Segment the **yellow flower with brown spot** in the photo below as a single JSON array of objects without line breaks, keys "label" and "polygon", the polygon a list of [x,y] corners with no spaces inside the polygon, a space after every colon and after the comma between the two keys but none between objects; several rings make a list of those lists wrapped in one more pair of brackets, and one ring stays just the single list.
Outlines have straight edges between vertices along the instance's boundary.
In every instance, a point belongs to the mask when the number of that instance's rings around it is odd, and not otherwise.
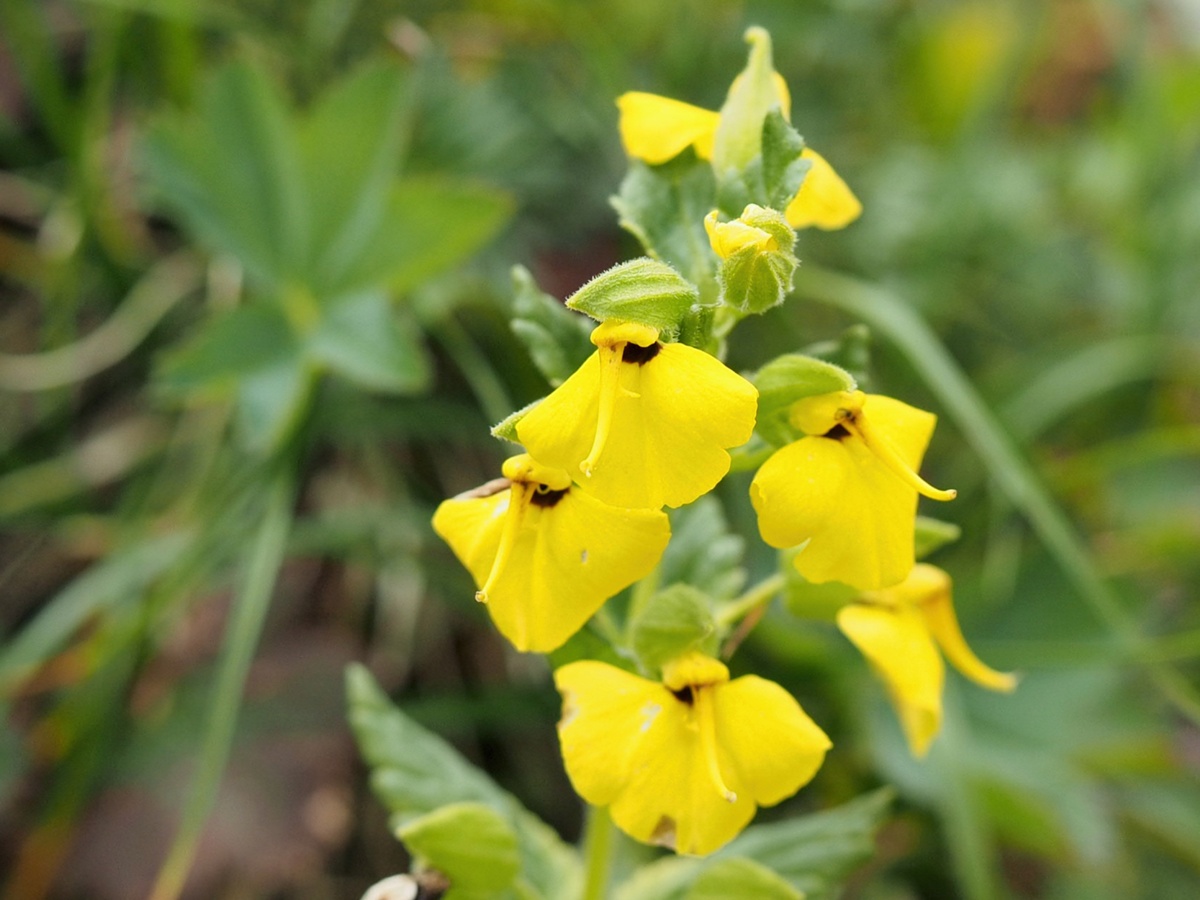
[{"label": "yellow flower with brown spot", "polygon": [[758,394],[753,385],[706,352],[678,343],[662,343],[656,328],[632,323],[611,321],[600,324],[591,335],[597,349],[574,374],[520,420],[516,427],[518,438],[532,456],[552,466],[571,472],[595,497],[614,506],[653,509],[685,505],[713,488],[729,470],[730,457],[726,450],[745,443],[753,432]]},{"label": "yellow flower with brown spot", "polygon": [[730,680],[728,670],[720,661],[692,651],[665,666],[661,684],[593,660],[571,663],[556,670],[555,681],[564,699],[564,713],[558,729],[567,772],[577,792],[592,805],[609,807],[614,823],[635,839],[672,848],[681,854],[706,855],[726,844],[750,822],[759,806],[771,806],[792,795],[815,775],[831,745],[826,735],[781,686],[753,675]]},{"label": "yellow flower with brown spot", "polygon": [[868,395],[858,390],[833,392],[803,399],[791,406],[791,424],[806,435],[774,453],[758,471],[749,490],[764,542],[781,549],[805,545],[795,558],[795,566],[810,583],[838,581],[865,591],[900,583],[914,566],[914,529],[918,494],[938,500],[952,500],[956,492],[935,489],[916,473],[935,426],[936,416],[883,395]]},{"label": "yellow flower with brown spot", "polygon": [[538,463],[523,453],[504,462],[503,478],[441,503],[433,517],[433,527],[470,571],[479,589],[475,599],[485,603],[497,628],[518,650],[544,652],[555,650],[583,626],[608,598],[652,572],[671,536],[666,515],[659,510],[614,508],[576,486],[568,472]]},{"label": "yellow flower with brown spot", "polygon": [[[718,133],[722,128],[723,113],[704,109],[681,101],[645,92],[627,92],[618,98],[619,128],[623,145],[628,155],[653,165],[665,163],[692,146],[700,159],[713,160],[718,151]],[[801,156],[812,164],[800,189],[785,211],[788,222],[795,228],[814,226],[827,230],[843,228],[861,215],[861,203],[824,157],[806,146]],[[752,48],[749,66],[732,84],[724,110],[736,112],[734,101],[750,80],[762,74],[763,67],[770,67],[770,38],[764,30],[752,27],[746,34]],[[791,97],[785,81],[771,69],[767,77],[774,93],[774,103],[785,118],[790,118]]]},{"label": "yellow flower with brown spot", "polygon": [[942,653],[965,676],[977,684],[994,691],[1011,692],[1018,682],[1014,675],[993,670],[978,659],[967,644],[954,611],[950,575],[933,565],[918,563],[902,584],[865,593],[839,611],[837,621],[841,630],[869,660],[886,685],[913,754],[923,757],[941,725],[944,672]]}]

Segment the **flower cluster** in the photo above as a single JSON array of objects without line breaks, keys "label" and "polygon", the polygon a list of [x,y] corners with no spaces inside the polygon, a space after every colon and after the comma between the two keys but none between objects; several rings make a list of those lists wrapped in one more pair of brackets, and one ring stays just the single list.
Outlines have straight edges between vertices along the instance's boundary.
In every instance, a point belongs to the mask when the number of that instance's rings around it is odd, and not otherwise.
[{"label": "flower cluster", "polygon": [[[718,113],[645,93],[626,94],[618,100],[623,145],[646,175],[688,153],[715,201],[709,214],[685,223],[684,248],[707,237],[700,268],[712,283],[693,285],[655,248],[651,227],[633,227],[653,257],[618,266],[581,288],[566,305],[597,320],[589,338],[596,349],[550,395],[497,428],[525,450],[502,464],[502,478],[440,504],[433,525],[469,571],[496,626],[518,650],[549,653],[573,638],[609,599],[655,572],[672,536],[667,508],[683,507],[712,490],[731,469],[730,450],[756,440],[765,459],[751,483],[750,497],[764,542],[786,551],[803,582],[845,584],[848,598],[836,623],[882,675],[914,754],[923,755],[940,726],[943,667],[939,648],[967,677],[993,690],[1012,690],[1014,677],[990,670],[971,653],[958,627],[947,574],[915,559],[914,533],[918,496],[946,502],[956,495],[928,484],[918,473],[936,417],[885,395],[863,393],[849,372],[827,361],[795,353],[770,361],[748,379],[720,361],[723,339],[742,316],[767,310],[787,297],[795,267],[795,228],[843,228],[862,208],[842,178],[791,129],[788,90],[773,68],[766,32],[752,28],[750,61]],[[831,741],[781,686],[752,675],[734,678],[716,654],[719,635],[700,631],[648,655],[622,647],[630,669],[591,659],[566,663],[553,676],[565,704],[559,730],[566,770],[579,794],[591,804],[610,807],[614,822],[634,838],[702,856],[724,845],[749,822],[758,806],[779,803],[809,781],[821,765]]]}]

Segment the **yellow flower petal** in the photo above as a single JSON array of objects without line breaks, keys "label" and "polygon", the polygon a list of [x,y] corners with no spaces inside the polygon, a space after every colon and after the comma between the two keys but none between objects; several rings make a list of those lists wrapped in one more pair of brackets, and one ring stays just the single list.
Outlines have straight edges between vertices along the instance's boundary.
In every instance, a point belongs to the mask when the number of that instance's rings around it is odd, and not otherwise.
[{"label": "yellow flower petal", "polygon": [[820,767],[831,744],[824,732],[810,719],[792,696],[779,685],[755,676],[745,676],[715,687],[715,710],[717,725],[717,743],[728,752],[734,773],[725,777],[749,793],[759,806],[771,806],[792,795],[811,779]]},{"label": "yellow flower petal", "polygon": [[725,450],[745,443],[752,433],[758,397],[753,385],[708,354],[683,344],[664,344],[645,362],[620,362],[617,388],[604,398],[611,406],[607,420],[608,433],[601,454],[592,461],[592,451],[601,410],[602,348],[517,424],[517,436],[535,458],[575,473],[586,459],[592,472],[581,480],[588,491],[608,504],[631,508],[679,507],[712,489],[728,471],[731,459]]},{"label": "yellow flower petal", "polygon": [[858,218],[862,211],[861,203],[846,184],[823,157],[807,147],[803,152],[803,158],[810,160],[812,164],[797,195],[790,203],[785,211],[788,222],[795,228],[814,226],[828,231],[843,228]]},{"label": "yellow flower petal", "polygon": [[562,667],[554,675],[564,699],[564,716],[559,728],[565,766],[575,788],[590,804],[610,805],[614,822],[633,837],[695,855],[709,854],[732,839],[753,817],[759,795],[765,804],[778,802],[812,777],[828,746],[827,739],[783,689],[755,677],[672,690],[602,663],[585,660]]},{"label": "yellow flower petal", "polygon": [[[844,432],[835,437],[807,436],[777,451],[757,472],[750,490],[762,537],[769,545],[784,548],[807,544],[794,560],[797,568],[807,580],[817,584],[835,580],[867,591],[903,581],[914,565],[913,531],[918,493],[875,455],[860,437]],[[866,395],[861,413],[871,421],[874,431],[886,437],[900,462],[914,470],[918,467],[936,420],[933,415],[881,395]]]},{"label": "yellow flower petal", "polygon": [[616,99],[620,114],[619,127],[622,142],[628,155],[654,165],[663,163],[673,158],[688,147],[695,145],[697,155],[705,159],[711,158],[714,136],[719,123],[719,113],[669,98],[642,92],[629,92]]},{"label": "yellow flower petal", "polygon": [[871,663],[887,686],[912,752],[917,756],[923,756],[940,728],[944,677],[944,665],[920,614],[906,605],[894,606],[853,603],[840,610],[837,617],[838,626]]},{"label": "yellow flower petal", "polygon": [[778,250],[778,243],[772,235],[763,229],[747,224],[739,219],[726,222],[718,222],[718,211],[714,210],[703,219],[712,250],[722,259],[726,259],[748,246],[764,252]]},{"label": "yellow flower petal", "polygon": [[982,662],[969,647],[961,631],[954,609],[949,575],[937,567],[918,562],[909,578],[895,590],[903,589],[913,600],[914,607],[919,610],[929,631],[944,654],[961,674],[980,685],[993,691],[1010,692],[1015,689],[1018,680],[1015,675],[994,670]]},{"label": "yellow flower petal", "polygon": [[619,509],[606,505],[576,488],[567,489],[552,505],[540,505],[535,497],[521,515],[501,570],[493,575],[493,565],[500,550],[514,489],[510,488],[488,497],[460,497],[441,503],[433,519],[434,530],[447,541],[481,588],[487,583],[487,606],[495,625],[518,650],[544,652],[554,650],[580,629],[608,598],[653,571],[669,539],[669,523],[664,513],[647,509]]}]

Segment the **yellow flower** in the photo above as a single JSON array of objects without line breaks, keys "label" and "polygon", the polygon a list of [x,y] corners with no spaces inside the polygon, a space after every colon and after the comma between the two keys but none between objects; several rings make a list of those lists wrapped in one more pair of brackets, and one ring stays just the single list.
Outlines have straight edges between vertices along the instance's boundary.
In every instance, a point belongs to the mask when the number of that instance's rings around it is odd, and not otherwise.
[{"label": "yellow flower", "polygon": [[615,506],[637,508],[679,507],[712,489],[730,468],[728,449],[746,443],[753,431],[758,395],[752,384],[703,351],[678,343],[660,343],[658,331],[648,326],[610,321],[596,327],[591,340],[599,348],[577,371],[517,423],[517,435],[531,455],[551,466],[582,474],[582,483],[596,497]]},{"label": "yellow flower", "polygon": [[750,491],[761,534],[765,542],[780,549],[806,544],[795,560],[796,569],[811,583],[838,581],[866,591],[894,585],[906,577],[914,565],[914,529],[918,493],[940,501],[954,498],[955,492],[935,489],[916,474],[937,417],[886,396],[840,391],[804,399],[792,406],[791,421],[806,436],[776,451],[754,477]]},{"label": "yellow flower", "polygon": [[[620,136],[628,155],[654,165],[668,161],[690,146],[700,159],[713,160],[717,136],[722,123],[722,114],[669,98],[643,92],[628,92],[618,98]],[[788,222],[795,228],[814,226],[827,230],[844,228],[861,214],[861,203],[825,159],[814,150],[805,147],[802,156],[812,164],[800,189],[785,211]],[[769,39],[761,29],[751,29],[747,36],[753,47],[750,66],[734,82],[729,91],[731,100],[746,83],[746,77],[758,65],[769,66]],[[785,118],[790,118],[790,94],[785,81],[772,70],[770,81],[774,88],[775,103]]]},{"label": "yellow flower", "polygon": [[[741,218],[726,222],[718,221],[719,211],[713,210],[704,218],[704,225],[712,248],[720,259],[727,259],[748,247],[763,253],[777,251],[781,248],[778,239],[765,229],[747,223]],[[746,208],[743,216],[761,214],[767,212],[762,208],[752,204]]]},{"label": "yellow flower", "polygon": [[757,805],[771,806],[793,794],[814,776],[831,744],[824,733],[781,686],[753,675],[730,680],[727,668],[717,660],[692,652],[663,667],[663,683],[652,682],[604,663],[589,661],[570,663],[555,672],[555,681],[564,698],[564,713],[558,729],[567,772],[577,792],[592,805],[611,806],[612,820],[631,837],[694,855],[710,854],[736,836],[754,816]]},{"label": "yellow flower", "polygon": [[480,586],[475,599],[486,603],[496,627],[520,651],[550,652],[578,631],[608,598],[652,572],[669,540],[669,522],[661,511],[645,509],[617,509],[596,499],[574,485],[566,471],[543,466],[525,454],[509,458],[502,467],[505,478],[441,503],[433,518],[434,529],[449,545]]},{"label": "yellow flower", "polygon": [[1011,692],[1016,686],[1016,676],[991,670],[974,655],[963,637],[953,607],[950,576],[933,565],[918,563],[905,581],[893,587],[865,593],[838,612],[838,626],[871,663],[888,688],[913,754],[922,757],[941,726],[944,667],[938,648],[963,675],[989,690]]}]

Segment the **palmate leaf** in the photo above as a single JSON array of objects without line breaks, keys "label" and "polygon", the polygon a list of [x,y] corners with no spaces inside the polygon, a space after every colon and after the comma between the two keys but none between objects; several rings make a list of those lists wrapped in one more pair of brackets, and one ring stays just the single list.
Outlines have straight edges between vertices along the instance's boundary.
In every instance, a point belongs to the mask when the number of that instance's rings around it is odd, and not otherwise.
[{"label": "palmate leaf", "polygon": [[[548,900],[578,895],[582,875],[578,856],[549,827],[467,761],[447,743],[411,720],[392,704],[364,668],[351,665],[346,674],[350,721],[362,754],[370,768],[372,789],[402,827],[451,804],[478,803],[498,813],[517,836],[521,870],[513,886],[521,896]],[[482,828],[497,838],[480,851],[494,862],[502,856],[503,831],[492,824]],[[464,846],[456,860],[461,863],[461,854],[471,850]]]}]

